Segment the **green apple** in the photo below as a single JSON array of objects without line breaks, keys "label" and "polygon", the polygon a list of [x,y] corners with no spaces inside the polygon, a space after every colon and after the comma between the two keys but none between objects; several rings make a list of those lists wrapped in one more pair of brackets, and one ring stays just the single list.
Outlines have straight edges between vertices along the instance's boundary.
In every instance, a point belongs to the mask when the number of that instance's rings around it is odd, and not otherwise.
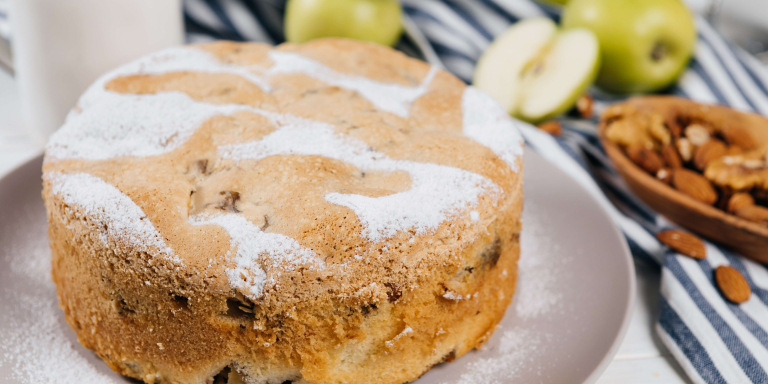
[{"label": "green apple", "polygon": [[561,21],[564,28],[587,28],[594,32],[600,43],[602,66],[596,82],[598,86],[610,92],[623,93],[639,93],[656,91],[671,85],[685,69],[694,49],[696,38],[696,32],[692,14],[680,0],[571,0],[565,8]]},{"label": "green apple", "polygon": [[559,4],[559,5],[563,5],[567,4],[569,0],[544,0],[545,2]]},{"label": "green apple", "polygon": [[487,93],[499,102],[510,115],[531,122],[537,122],[554,117],[570,109],[591,84],[594,80],[599,68],[599,48],[597,38],[587,29],[574,29],[567,31],[559,31],[557,25],[548,18],[530,18],[517,23],[497,37],[479,59],[474,74],[473,85]]},{"label": "green apple", "polygon": [[397,42],[402,32],[401,16],[402,12],[400,4],[397,0],[289,0],[286,5],[285,18],[285,33],[287,41],[299,43],[322,37],[341,37],[374,42],[384,45],[391,46]]}]

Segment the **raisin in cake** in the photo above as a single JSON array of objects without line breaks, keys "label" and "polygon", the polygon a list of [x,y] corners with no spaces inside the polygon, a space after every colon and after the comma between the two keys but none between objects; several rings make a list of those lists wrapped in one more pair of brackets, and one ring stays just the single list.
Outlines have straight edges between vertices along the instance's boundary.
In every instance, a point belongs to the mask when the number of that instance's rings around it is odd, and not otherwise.
[{"label": "raisin in cake", "polygon": [[401,383],[414,380],[438,363],[449,361],[486,342],[512,298],[516,281],[522,199],[522,140],[513,123],[495,101],[446,72],[378,45],[328,38],[305,44],[273,47],[264,44],[223,42],[169,49],[138,60],[103,76],[85,92],[59,131],[52,136],[46,148],[43,193],[48,214],[54,279],[66,318],[83,345],[95,351],[116,372],[151,383]]}]

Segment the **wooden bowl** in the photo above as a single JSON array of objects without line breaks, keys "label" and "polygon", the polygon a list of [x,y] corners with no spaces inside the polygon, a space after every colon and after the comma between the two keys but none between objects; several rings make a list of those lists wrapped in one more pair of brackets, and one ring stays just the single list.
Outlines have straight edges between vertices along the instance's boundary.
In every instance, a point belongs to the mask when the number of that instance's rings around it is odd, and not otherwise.
[{"label": "wooden bowl", "polygon": [[[729,247],[743,255],[763,263],[768,263],[768,227],[738,217],[689,197],[647,173],[628,158],[620,147],[604,138],[605,124],[600,124],[600,139],[608,155],[623,178],[630,187],[643,201],[665,217],[682,226],[709,239]],[[743,113],[722,106],[706,106],[707,110],[713,112],[713,125],[730,124],[746,127],[759,144],[768,142],[768,119],[760,115]],[[666,96],[635,97],[627,102],[642,110],[649,110],[661,113],[669,125],[674,116],[687,108],[702,108],[702,106],[690,100]]]}]

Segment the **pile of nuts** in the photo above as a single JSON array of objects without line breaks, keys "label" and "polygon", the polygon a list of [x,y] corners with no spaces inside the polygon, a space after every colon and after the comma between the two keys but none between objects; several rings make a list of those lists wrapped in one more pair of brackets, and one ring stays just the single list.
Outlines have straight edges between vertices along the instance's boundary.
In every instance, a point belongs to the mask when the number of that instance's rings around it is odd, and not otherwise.
[{"label": "pile of nuts", "polygon": [[605,138],[621,147],[632,161],[641,168],[658,179],[692,198],[745,219],[768,226],[768,153],[768,144],[759,147],[748,130],[737,126],[717,126],[707,121],[705,114],[700,113],[689,116],[680,113],[673,121],[659,113],[639,109],[630,104],[622,103],[607,108],[601,118],[601,129]]}]

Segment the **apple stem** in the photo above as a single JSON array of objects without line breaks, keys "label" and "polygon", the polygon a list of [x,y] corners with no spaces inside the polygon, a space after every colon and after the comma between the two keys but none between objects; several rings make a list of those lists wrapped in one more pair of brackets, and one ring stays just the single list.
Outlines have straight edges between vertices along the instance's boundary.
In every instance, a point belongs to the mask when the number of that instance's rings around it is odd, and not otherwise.
[{"label": "apple stem", "polygon": [[657,42],[654,46],[652,50],[651,55],[652,60],[657,61],[657,62],[664,58],[665,57],[667,53],[667,46],[660,42]]}]

